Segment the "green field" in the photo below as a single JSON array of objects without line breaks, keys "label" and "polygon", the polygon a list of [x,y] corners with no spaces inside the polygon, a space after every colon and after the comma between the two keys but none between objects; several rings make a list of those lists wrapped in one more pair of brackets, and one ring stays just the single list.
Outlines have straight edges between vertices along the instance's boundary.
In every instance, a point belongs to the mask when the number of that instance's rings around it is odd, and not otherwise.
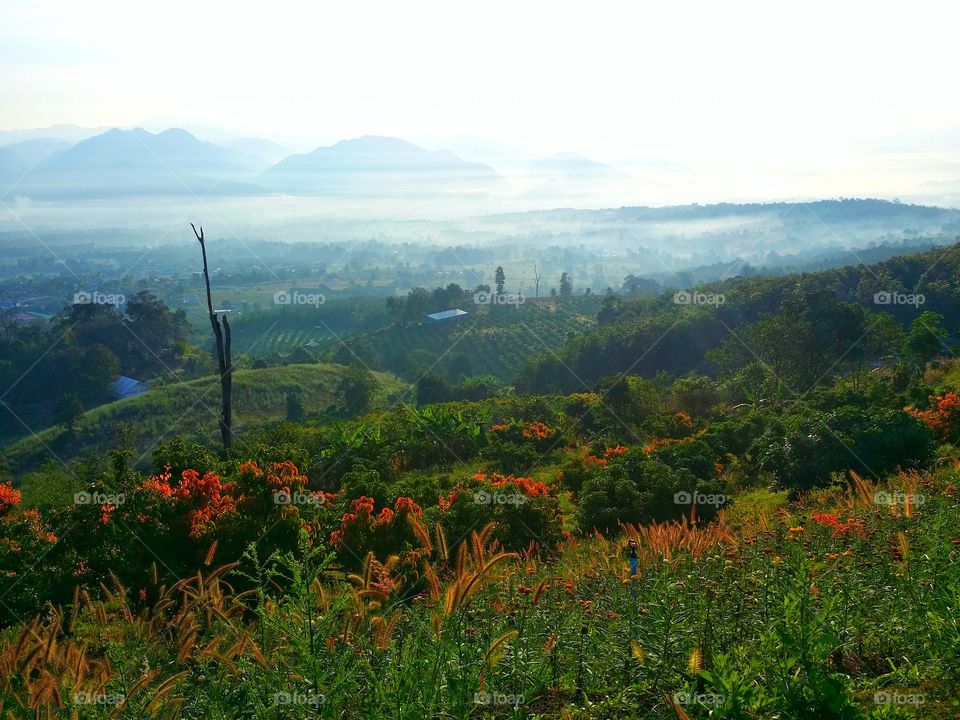
[{"label": "green field", "polygon": [[[137,397],[100,406],[86,413],[71,434],[61,427],[50,428],[16,442],[4,449],[0,459],[11,473],[36,467],[47,460],[65,460],[89,453],[102,453],[116,447],[134,448],[136,452],[135,459],[148,459],[150,451],[156,445],[177,435],[218,436],[219,386],[216,376],[159,387]],[[259,369],[238,370],[233,376],[234,431],[241,431],[249,425],[284,416],[287,391],[298,391],[307,413],[324,411],[330,404],[342,401],[335,387],[345,371],[345,367],[329,364],[305,364]],[[383,405],[388,395],[402,390],[403,384],[391,375],[374,373],[379,385],[372,405]]]},{"label": "green field", "polygon": [[518,371],[529,359],[558,351],[565,343],[570,333],[579,334],[595,326],[595,317],[601,302],[600,298],[567,298],[555,309],[527,304],[516,307],[490,308],[482,305],[478,311],[474,306],[467,307],[468,316],[435,324],[423,324],[400,327],[395,326],[357,335],[345,341],[344,345],[332,352],[337,362],[348,362],[356,356],[375,369],[392,372],[412,380],[429,370],[456,380],[456,374],[475,375],[492,375],[504,382],[511,382]]}]

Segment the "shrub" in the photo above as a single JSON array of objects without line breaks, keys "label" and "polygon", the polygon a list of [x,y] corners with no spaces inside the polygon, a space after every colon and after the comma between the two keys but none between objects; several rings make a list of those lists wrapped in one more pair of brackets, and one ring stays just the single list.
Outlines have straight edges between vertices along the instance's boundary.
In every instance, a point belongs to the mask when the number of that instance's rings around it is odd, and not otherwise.
[{"label": "shrub", "polygon": [[471,530],[481,528],[491,521],[495,522],[494,536],[506,550],[522,551],[533,545],[550,554],[561,538],[562,525],[560,507],[555,492],[544,483],[525,477],[516,477],[511,475],[476,473],[468,483],[461,484],[439,499],[437,510],[434,514],[443,528],[451,548],[466,538]]}]

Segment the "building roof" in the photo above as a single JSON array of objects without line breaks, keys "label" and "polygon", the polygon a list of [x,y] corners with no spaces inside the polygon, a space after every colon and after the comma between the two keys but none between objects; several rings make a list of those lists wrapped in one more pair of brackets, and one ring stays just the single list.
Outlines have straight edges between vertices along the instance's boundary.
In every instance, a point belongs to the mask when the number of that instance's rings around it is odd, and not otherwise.
[{"label": "building roof", "polygon": [[121,399],[138,395],[148,391],[148,386],[141,381],[125,376],[120,375],[111,385],[111,389],[114,394]]},{"label": "building roof", "polygon": [[461,317],[468,314],[467,312],[460,309],[452,309],[444,311],[430,314],[426,316],[429,320],[438,321]]}]

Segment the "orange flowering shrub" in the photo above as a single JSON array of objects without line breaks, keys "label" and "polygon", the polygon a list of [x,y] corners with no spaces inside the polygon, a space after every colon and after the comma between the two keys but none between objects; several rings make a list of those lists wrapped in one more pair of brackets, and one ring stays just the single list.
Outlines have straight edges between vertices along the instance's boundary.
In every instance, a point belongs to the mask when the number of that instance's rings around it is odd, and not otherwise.
[{"label": "orange flowering shrub", "polygon": [[417,544],[409,519],[410,514],[420,518],[424,510],[409,497],[398,497],[392,508],[384,507],[376,514],[374,498],[362,496],[352,501],[348,511],[342,515],[339,528],[333,531],[330,536],[331,545],[339,551],[341,560],[348,565],[356,567],[371,550],[380,558],[409,549]]},{"label": "orange flowering shrub", "polygon": [[554,431],[544,423],[538,421],[534,421],[523,427],[521,431],[522,436],[526,438],[532,438],[540,440],[550,438],[554,435]]},{"label": "orange flowering shrub", "polygon": [[481,483],[489,482],[492,487],[500,488],[511,487],[519,489],[528,497],[545,496],[549,495],[549,490],[546,484],[541,481],[537,481],[529,477],[517,477],[496,472],[489,474],[478,472],[472,476],[472,479]]},{"label": "orange flowering shrub", "polygon": [[21,495],[20,491],[13,488],[9,481],[5,484],[0,484],[0,515],[2,515],[16,506],[21,502]]},{"label": "orange flowering shrub", "polygon": [[[0,519],[0,595],[3,599],[3,604],[0,608],[0,617],[5,617],[11,612],[23,616],[35,611],[36,597],[46,597],[55,592],[63,584],[59,575],[50,567],[46,566],[59,539],[47,522],[36,509],[18,510],[5,513]],[[42,559],[45,563],[40,566],[35,565]],[[29,582],[24,578],[29,574]]]},{"label": "orange flowering shrub", "polygon": [[451,542],[455,543],[467,536],[472,528],[485,526],[491,520],[496,523],[495,536],[506,549],[523,550],[533,545],[550,552],[560,539],[561,527],[559,505],[555,490],[543,482],[532,478],[498,473],[476,472],[469,480],[440,497],[432,517],[437,518]]},{"label": "orange flowering shrub", "polygon": [[168,467],[164,472],[152,477],[142,485],[147,490],[155,492],[162,498],[175,500],[186,507],[190,539],[197,539],[209,533],[213,530],[218,519],[232,512],[237,508],[230,483],[225,483],[214,473],[206,473],[202,476],[195,469],[183,470],[179,484],[170,485],[171,475]]},{"label": "orange flowering shrub", "polygon": [[548,450],[558,442],[559,438],[557,430],[540,421],[525,423],[515,420],[508,423],[494,425],[491,429],[492,438],[496,444],[513,443],[520,445],[531,445],[541,452]]},{"label": "orange flowering shrub", "polygon": [[953,442],[960,439],[960,394],[949,392],[939,396],[929,398],[932,406],[929,410],[919,410],[914,407],[906,407],[904,411],[924,422],[934,433],[939,440],[946,442]]}]

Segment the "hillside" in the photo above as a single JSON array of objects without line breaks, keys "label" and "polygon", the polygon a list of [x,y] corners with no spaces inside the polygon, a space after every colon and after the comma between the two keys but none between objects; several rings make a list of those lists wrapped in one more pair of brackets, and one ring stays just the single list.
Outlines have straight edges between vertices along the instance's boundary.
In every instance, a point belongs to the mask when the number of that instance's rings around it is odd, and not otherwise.
[{"label": "hillside", "polygon": [[[111,701],[145,715],[160,702],[183,711],[181,717],[448,717],[635,718],[639,706],[657,720],[715,717],[893,719],[954,717],[957,709],[957,483],[960,476],[960,363],[938,358],[948,340],[943,316],[919,307],[948,308],[960,257],[959,247],[862,268],[773,278],[739,278],[701,293],[729,292],[729,303],[675,305],[669,296],[631,304],[608,298],[565,298],[556,311],[530,304],[469,316],[449,325],[393,327],[350,338],[349,348],[385,363],[438,363],[444,372],[510,372],[524,356],[537,361],[540,394],[504,393],[474,401],[384,404],[384,394],[402,383],[380,376],[379,410],[350,419],[334,413],[279,423],[285,393],[296,385],[310,411],[336,401],[341,366],[298,366],[237,373],[239,436],[228,453],[219,448],[212,411],[193,407],[203,392],[216,401],[214,378],[162,389],[90,412],[73,442],[58,430],[15,446],[17,463],[35,468],[48,448],[64,459],[86,452],[68,473],[51,463],[0,487],[0,627],[0,693],[12,706],[69,710],[59,697],[78,698],[90,718],[108,718]],[[923,286],[930,300],[878,312],[857,300],[875,274],[895,291]],[[566,361],[600,381],[569,394],[552,390],[564,377]],[[683,376],[685,370],[716,362],[716,377]],[[192,432],[185,443],[163,443],[170,429]],[[134,464],[103,452],[112,447],[132,449]],[[638,565],[633,583],[627,550],[632,539]],[[608,376],[626,363],[629,376]],[[553,355],[566,338],[563,362]]]},{"label": "hillside", "polygon": [[[101,454],[118,446],[132,449],[147,458],[152,447],[178,434],[207,439],[216,435],[219,410],[219,385],[216,377],[206,377],[190,381],[163,386],[131,399],[113,402],[93,409],[83,416],[72,435],[61,427],[49,428],[4,448],[0,456],[0,462],[10,473],[35,467],[52,458],[63,462],[87,454]],[[324,364],[307,364],[258,369],[238,370],[234,375],[233,393],[235,431],[240,432],[267,420],[285,417],[287,391],[297,391],[307,413],[323,412],[332,404],[343,403],[335,387],[345,370],[343,366]],[[401,391],[404,385],[391,375],[376,373],[377,388],[372,406],[383,406],[388,395]]]},{"label": "hillside", "polygon": [[[956,279],[960,273],[960,243],[922,253],[896,257],[871,265],[850,266],[811,273],[793,273],[781,276],[739,277],[691,288],[691,292],[723,297],[722,305],[676,304],[672,291],[652,299],[625,302],[615,301],[602,313],[600,326],[568,343],[557,356],[536,358],[520,375],[519,387],[529,391],[573,392],[608,375],[622,371],[650,377],[663,370],[676,376],[693,371],[716,375],[719,360],[708,355],[727,340],[741,337],[743,330],[763,317],[792,306],[808,322],[829,325],[841,305],[857,305],[878,323],[887,315],[904,329],[925,310],[941,314],[949,335],[955,335],[960,327],[960,287]],[[915,304],[876,301],[893,293],[922,296],[924,302]]]},{"label": "hillside", "polygon": [[437,324],[415,324],[404,327],[392,326],[353,336],[331,352],[336,362],[348,362],[355,355],[374,368],[395,373],[413,381],[428,370],[454,380],[461,375],[492,375],[505,383],[512,383],[519,367],[533,358],[558,351],[567,340],[570,333],[580,334],[593,327],[601,299],[593,297],[574,297],[559,302],[556,309],[529,303],[513,307],[490,308],[485,306],[465,306],[470,314],[462,318]]},{"label": "hillside", "polygon": [[[363,331],[369,331],[389,323],[390,315],[383,298],[351,298],[347,299],[331,299],[318,306],[279,306],[267,311],[252,311],[241,316],[233,323],[234,337],[233,353],[236,358],[245,355],[252,360],[259,358],[272,360],[304,350],[314,357],[320,357],[325,350],[339,345],[339,340]],[[208,336],[201,341],[209,345],[210,340]]]}]

